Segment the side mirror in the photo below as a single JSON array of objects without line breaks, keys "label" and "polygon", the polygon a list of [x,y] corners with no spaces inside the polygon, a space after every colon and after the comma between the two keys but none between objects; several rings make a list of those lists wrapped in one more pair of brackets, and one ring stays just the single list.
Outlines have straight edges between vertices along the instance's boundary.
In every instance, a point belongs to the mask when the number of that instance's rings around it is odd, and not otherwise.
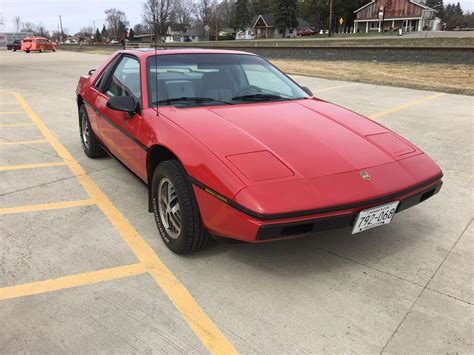
[{"label": "side mirror", "polygon": [[130,96],[115,96],[111,98],[110,98],[106,105],[109,108],[114,110],[126,112],[130,114],[130,116],[133,116],[137,111],[137,104],[134,98]]},{"label": "side mirror", "polygon": [[310,96],[314,96],[311,90],[307,87],[302,87],[303,90]]}]

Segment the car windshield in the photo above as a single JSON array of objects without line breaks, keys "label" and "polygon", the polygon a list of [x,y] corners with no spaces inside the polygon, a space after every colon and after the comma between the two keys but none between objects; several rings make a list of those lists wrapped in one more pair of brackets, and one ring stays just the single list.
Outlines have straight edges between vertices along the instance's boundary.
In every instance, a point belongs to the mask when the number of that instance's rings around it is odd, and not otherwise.
[{"label": "car windshield", "polygon": [[150,100],[150,106],[170,106],[181,107],[219,105],[228,105],[246,103],[281,101],[303,99],[308,96],[299,86],[268,62],[257,56],[241,54],[174,54],[148,57],[147,68],[148,87]]}]

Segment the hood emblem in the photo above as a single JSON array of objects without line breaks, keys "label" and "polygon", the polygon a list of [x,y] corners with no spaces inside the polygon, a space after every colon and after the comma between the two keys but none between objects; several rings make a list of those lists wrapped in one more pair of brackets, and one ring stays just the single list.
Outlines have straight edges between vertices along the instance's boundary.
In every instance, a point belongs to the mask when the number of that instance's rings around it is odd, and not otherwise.
[{"label": "hood emblem", "polygon": [[371,180],[371,176],[367,173],[369,172],[363,171],[362,170],[359,174],[363,179],[369,181],[367,180]]}]

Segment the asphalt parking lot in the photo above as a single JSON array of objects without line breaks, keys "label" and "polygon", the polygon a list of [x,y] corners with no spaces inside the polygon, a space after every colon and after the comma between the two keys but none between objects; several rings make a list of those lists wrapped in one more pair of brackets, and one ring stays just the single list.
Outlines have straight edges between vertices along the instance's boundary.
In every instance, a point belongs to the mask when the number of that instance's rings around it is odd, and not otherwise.
[{"label": "asphalt parking lot", "polygon": [[474,352],[474,294],[473,153],[474,97],[301,77],[295,77],[296,81],[311,88],[316,96],[365,114],[399,133],[428,153],[444,170],[444,188],[434,198],[396,216],[392,224],[353,236],[346,230],[320,234],[311,237],[260,245],[214,242],[205,251],[181,258],[168,251],[159,238],[153,216],[147,212],[147,190],[142,183],[112,158],[90,160],[81,152],[74,90],[79,76],[96,67],[106,58],[102,55],[64,52],[42,54],[0,51],[0,353],[27,352],[95,352],[242,353],[470,353]]}]

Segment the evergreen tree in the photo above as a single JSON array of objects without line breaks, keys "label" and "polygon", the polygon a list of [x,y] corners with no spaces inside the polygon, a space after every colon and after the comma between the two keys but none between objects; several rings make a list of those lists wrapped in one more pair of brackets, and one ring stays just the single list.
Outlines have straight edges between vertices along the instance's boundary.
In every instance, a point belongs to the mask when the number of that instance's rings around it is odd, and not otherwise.
[{"label": "evergreen tree", "polygon": [[456,5],[452,4],[448,4],[445,8],[444,20],[446,24],[446,30],[453,30],[457,28],[462,28],[468,26],[468,17],[464,15],[464,14],[459,2]]},{"label": "evergreen tree", "polygon": [[252,3],[250,11],[251,13],[251,17],[266,14],[271,13],[272,5],[273,1],[271,0],[253,0]]},{"label": "evergreen tree", "polygon": [[97,27],[95,34],[95,42],[102,42],[102,36],[98,28]]},{"label": "evergreen tree", "polygon": [[280,29],[293,28],[298,27],[297,12],[298,14],[297,0],[276,0],[274,5],[273,12],[274,22],[276,27]]},{"label": "evergreen tree", "polygon": [[117,34],[117,40],[125,38],[127,33],[127,28],[125,23],[121,21],[119,21],[116,34]]},{"label": "evergreen tree", "polygon": [[248,25],[251,19],[249,9],[249,5],[248,0],[237,0],[236,5],[235,12],[234,25],[236,29],[245,29]]},{"label": "evergreen tree", "polygon": [[108,32],[105,25],[104,24],[101,32],[102,41],[107,41],[108,39]]},{"label": "evergreen tree", "polygon": [[459,2],[458,2],[455,7],[454,10],[454,14],[458,16],[463,16],[463,11]]},{"label": "evergreen tree", "polygon": [[437,12],[436,16],[442,19],[444,19],[444,4],[443,0],[427,0],[425,4],[433,9],[437,10]]}]

